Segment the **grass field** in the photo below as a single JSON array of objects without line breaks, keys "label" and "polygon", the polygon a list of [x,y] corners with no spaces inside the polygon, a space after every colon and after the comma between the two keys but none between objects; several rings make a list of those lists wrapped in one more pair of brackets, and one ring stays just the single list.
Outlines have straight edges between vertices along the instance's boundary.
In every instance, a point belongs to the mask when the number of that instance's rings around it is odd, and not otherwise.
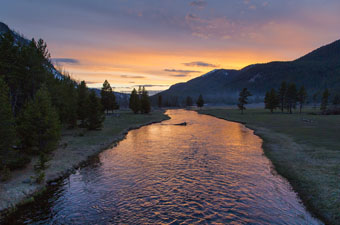
[{"label": "grass field", "polygon": [[[81,163],[85,161],[88,157],[93,156],[102,151],[108,148],[114,143],[124,138],[128,130],[140,127],[140,126],[155,122],[159,122],[169,118],[163,111],[154,111],[148,115],[134,114],[129,110],[122,110],[115,112],[115,115],[110,115],[106,117],[102,130],[96,131],[88,131],[85,129],[63,130],[61,139],[58,148],[51,154],[48,168],[45,171],[45,180],[46,182],[57,179],[62,176],[68,174]],[[24,169],[16,170],[11,173],[11,179],[5,182],[0,182],[0,211],[12,207],[21,202],[29,198],[45,186],[44,181],[41,185],[30,181],[30,177],[35,177],[34,169],[34,165],[37,161],[37,158],[33,158],[31,162]]]},{"label": "grass field", "polygon": [[252,109],[246,110],[244,115],[241,115],[239,110],[228,108],[206,108],[198,111],[199,113],[206,114],[231,121],[242,122],[248,127],[254,130],[264,141],[263,146],[265,154],[273,163],[277,172],[288,179],[295,190],[299,195],[309,210],[325,222],[331,224],[340,224],[340,116],[333,116],[311,115],[312,108],[301,114],[296,113],[291,115],[279,112],[272,114],[268,111],[261,109]]}]

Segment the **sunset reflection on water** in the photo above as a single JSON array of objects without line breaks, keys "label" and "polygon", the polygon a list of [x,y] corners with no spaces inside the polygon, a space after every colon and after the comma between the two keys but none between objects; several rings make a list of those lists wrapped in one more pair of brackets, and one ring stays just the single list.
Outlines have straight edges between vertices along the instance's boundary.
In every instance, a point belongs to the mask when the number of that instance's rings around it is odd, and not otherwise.
[{"label": "sunset reflection on water", "polygon": [[[88,166],[79,170],[76,174],[71,175],[69,179],[65,179],[63,184],[50,198],[50,209],[23,213],[22,218],[46,223],[69,224],[115,224],[119,223],[128,224],[209,224],[213,223],[228,224],[319,224],[304,208],[286,180],[272,173],[270,161],[263,155],[262,140],[241,124],[226,121],[184,110],[170,110],[166,112],[172,119],[129,132],[126,139],[122,141],[115,147],[106,151],[99,155],[99,161],[93,166]],[[178,126],[174,124],[187,122],[187,126]]]}]

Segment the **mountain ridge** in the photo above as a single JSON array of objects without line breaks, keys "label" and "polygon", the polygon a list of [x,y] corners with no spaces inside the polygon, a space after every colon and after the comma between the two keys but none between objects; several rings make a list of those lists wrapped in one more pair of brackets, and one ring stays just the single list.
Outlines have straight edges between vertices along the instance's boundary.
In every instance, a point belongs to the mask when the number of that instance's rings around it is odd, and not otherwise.
[{"label": "mountain ridge", "polygon": [[[340,92],[340,39],[329,44],[325,45],[310,52],[301,57],[291,61],[276,61],[265,63],[249,65],[239,70],[232,70],[222,69],[210,71],[207,78],[206,74],[183,83],[176,84],[172,85],[169,89],[159,93],[153,97],[153,103],[160,94],[166,101],[170,102],[169,105],[183,104],[187,96],[197,98],[199,94],[202,94],[207,103],[218,104],[228,104],[236,102],[240,90],[245,87],[249,89],[253,94],[252,100],[255,102],[261,102],[266,91],[272,88],[278,88],[282,81],[293,82],[300,86],[304,85],[311,96],[312,94],[323,91],[325,88],[329,88],[331,92],[336,93]],[[221,74],[229,70],[230,75],[222,79]]]}]

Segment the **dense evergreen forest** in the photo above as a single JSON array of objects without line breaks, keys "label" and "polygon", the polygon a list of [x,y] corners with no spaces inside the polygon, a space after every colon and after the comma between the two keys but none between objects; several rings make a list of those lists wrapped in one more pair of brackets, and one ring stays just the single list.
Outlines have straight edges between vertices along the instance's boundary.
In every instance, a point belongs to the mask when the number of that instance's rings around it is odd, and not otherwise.
[{"label": "dense evergreen forest", "polygon": [[[31,156],[38,156],[42,159],[45,159],[47,154],[54,150],[58,145],[62,128],[69,129],[80,127],[94,130],[101,128],[104,118],[104,110],[107,109],[102,106],[101,99],[96,95],[94,91],[87,88],[85,81],[78,83],[67,74],[60,74],[52,65],[46,43],[42,40],[20,41],[16,38],[12,32],[6,32],[0,36],[0,149],[0,170],[4,173],[10,170],[24,167],[30,160]],[[106,92],[112,92],[112,89],[102,91],[102,93],[114,100],[111,94],[107,95]],[[109,102],[110,106],[118,107],[115,103]]]}]

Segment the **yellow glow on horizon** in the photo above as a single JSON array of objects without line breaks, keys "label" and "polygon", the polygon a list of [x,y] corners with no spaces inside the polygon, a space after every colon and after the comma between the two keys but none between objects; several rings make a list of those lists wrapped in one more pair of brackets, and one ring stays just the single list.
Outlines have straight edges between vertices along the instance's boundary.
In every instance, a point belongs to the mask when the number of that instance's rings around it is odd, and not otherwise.
[{"label": "yellow glow on horizon", "polygon": [[[114,86],[119,88],[125,86],[149,84],[152,85],[165,85],[161,88],[157,86],[156,90],[165,89],[169,86],[179,82],[185,82],[208,72],[214,69],[240,69],[254,63],[264,63],[280,58],[266,51],[259,52],[242,49],[228,50],[212,50],[208,51],[202,50],[188,50],[180,52],[139,49],[109,50],[111,49],[78,49],[66,50],[63,54],[78,59],[82,63],[71,65],[65,65],[65,69],[69,71],[77,80],[85,80],[93,87],[99,87],[106,79]],[[207,62],[218,66],[216,67],[185,66],[184,63],[195,62],[200,61]],[[165,71],[166,69],[180,71],[174,72]],[[186,71],[194,71],[192,72],[184,72]]]}]

